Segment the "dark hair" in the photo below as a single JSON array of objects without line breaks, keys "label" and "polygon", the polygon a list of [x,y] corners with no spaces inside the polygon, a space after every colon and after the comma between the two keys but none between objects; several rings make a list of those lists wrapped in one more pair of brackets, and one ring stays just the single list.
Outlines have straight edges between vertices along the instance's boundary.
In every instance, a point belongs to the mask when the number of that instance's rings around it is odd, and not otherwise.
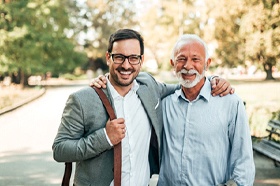
[{"label": "dark hair", "polygon": [[109,41],[108,50],[106,50],[110,53],[112,52],[113,44],[116,41],[128,39],[137,39],[139,41],[140,45],[141,53],[140,55],[144,54],[144,41],[142,37],[138,32],[131,29],[120,29],[118,30],[110,36]]}]

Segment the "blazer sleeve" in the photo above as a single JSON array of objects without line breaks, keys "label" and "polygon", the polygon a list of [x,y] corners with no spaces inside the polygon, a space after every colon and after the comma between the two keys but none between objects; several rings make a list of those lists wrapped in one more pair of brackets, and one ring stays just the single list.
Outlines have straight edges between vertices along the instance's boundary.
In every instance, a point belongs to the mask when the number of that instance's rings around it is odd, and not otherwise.
[{"label": "blazer sleeve", "polygon": [[[76,94],[71,94],[68,99],[65,107],[63,113],[60,125],[52,147],[54,159],[59,162],[73,162],[85,160],[90,158],[94,158],[103,152],[112,148],[108,142],[105,135],[104,128],[109,117],[105,117],[103,116],[107,114],[103,112],[105,110],[102,106],[99,108],[93,104],[92,104],[83,96]],[[92,108],[90,109],[86,107],[87,103]],[[98,118],[98,115],[102,115],[102,117]],[[99,98],[97,100],[102,104]]]}]

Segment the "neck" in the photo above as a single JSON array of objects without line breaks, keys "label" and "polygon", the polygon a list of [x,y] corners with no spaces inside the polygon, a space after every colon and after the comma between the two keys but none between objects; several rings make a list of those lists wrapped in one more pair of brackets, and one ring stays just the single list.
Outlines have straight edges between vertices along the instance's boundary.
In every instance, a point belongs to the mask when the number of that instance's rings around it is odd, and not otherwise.
[{"label": "neck", "polygon": [[108,78],[111,84],[118,93],[123,97],[130,91],[133,85],[133,83],[129,84],[131,85],[123,86],[117,85],[115,82],[110,79],[110,77]]},{"label": "neck", "polygon": [[202,88],[205,82],[205,78],[206,77],[202,78],[200,82],[195,85],[195,86],[191,88],[187,88],[182,86],[182,90],[186,98],[190,101],[192,101],[196,99],[200,92],[200,91]]}]

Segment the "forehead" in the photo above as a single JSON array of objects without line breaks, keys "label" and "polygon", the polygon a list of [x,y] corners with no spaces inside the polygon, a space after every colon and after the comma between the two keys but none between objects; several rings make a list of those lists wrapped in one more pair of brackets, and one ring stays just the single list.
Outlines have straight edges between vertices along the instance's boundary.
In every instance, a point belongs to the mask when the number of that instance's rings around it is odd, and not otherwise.
[{"label": "forehead", "polygon": [[141,52],[140,43],[137,39],[127,39],[123,40],[115,41],[113,44],[112,53],[118,53],[122,54],[127,55],[135,54],[140,55]]},{"label": "forehead", "polygon": [[202,43],[198,42],[200,41],[190,40],[192,41],[185,41],[179,42],[176,48],[177,48],[175,52],[175,56],[182,55],[198,55],[206,57],[205,56],[205,49]]}]

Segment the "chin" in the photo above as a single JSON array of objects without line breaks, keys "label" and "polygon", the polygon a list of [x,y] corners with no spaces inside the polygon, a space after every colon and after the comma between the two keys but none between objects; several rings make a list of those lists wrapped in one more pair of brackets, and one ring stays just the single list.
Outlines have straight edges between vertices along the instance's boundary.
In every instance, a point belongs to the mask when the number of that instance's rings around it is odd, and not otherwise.
[{"label": "chin", "polygon": [[132,79],[121,80],[119,81],[119,85],[122,86],[128,86],[132,84],[133,83],[133,79],[131,78]]}]

